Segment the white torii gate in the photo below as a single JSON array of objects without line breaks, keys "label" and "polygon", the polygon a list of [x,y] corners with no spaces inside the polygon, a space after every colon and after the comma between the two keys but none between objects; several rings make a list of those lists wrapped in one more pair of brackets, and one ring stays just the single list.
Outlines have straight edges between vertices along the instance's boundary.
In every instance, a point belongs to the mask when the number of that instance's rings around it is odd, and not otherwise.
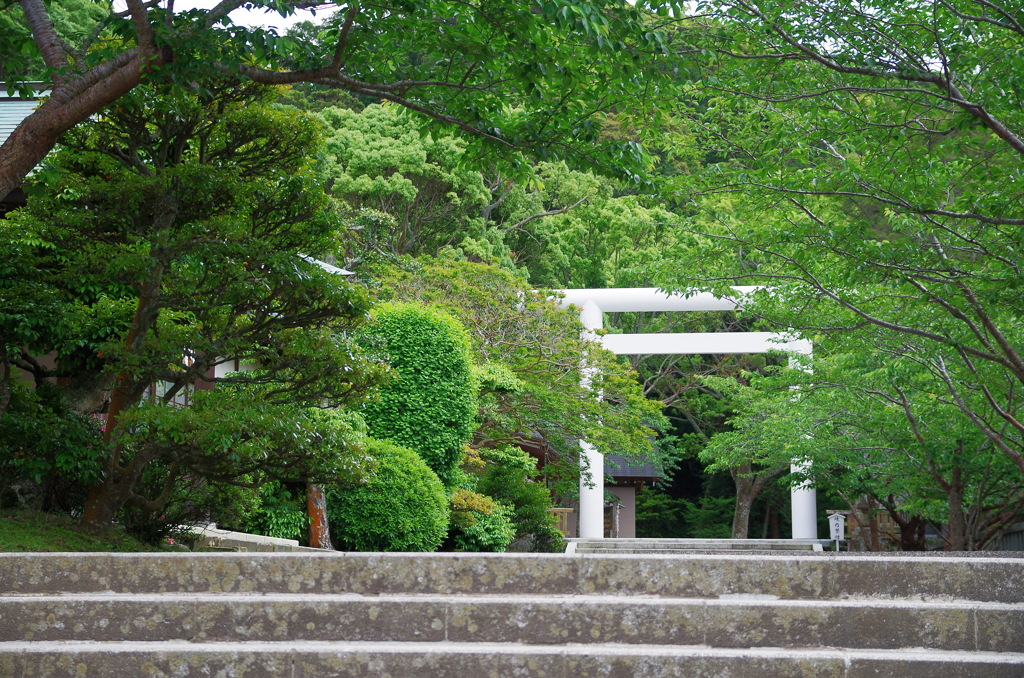
[{"label": "white torii gate", "polygon": [[[616,334],[599,337],[594,333],[603,327],[603,312],[683,311],[728,311],[737,309],[744,297],[750,295],[756,287],[735,287],[735,298],[717,297],[711,293],[667,294],[655,288],[579,289],[559,290],[564,296],[560,303],[564,306],[573,305],[581,309],[580,317],[591,338],[601,343],[607,349],[619,355],[760,353],[779,351],[812,355],[812,342],[789,334],[761,332],[715,333]],[[604,456],[589,443],[581,441],[581,470],[578,536],[584,538],[604,538]],[[793,539],[817,539],[816,490],[800,485],[791,489]],[[794,470],[808,462],[794,461]]]}]

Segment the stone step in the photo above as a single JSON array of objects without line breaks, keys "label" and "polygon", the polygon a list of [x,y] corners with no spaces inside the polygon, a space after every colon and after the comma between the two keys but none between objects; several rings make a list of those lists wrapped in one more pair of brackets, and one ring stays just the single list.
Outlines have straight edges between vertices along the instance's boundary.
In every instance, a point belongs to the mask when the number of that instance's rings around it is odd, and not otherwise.
[{"label": "stone step", "polygon": [[[692,547],[678,548],[664,547],[657,549],[618,547],[612,549],[590,548],[583,547],[575,551],[576,555],[589,554],[612,555],[687,555],[695,552],[712,554],[717,553],[727,553],[739,551],[758,551],[758,549],[704,548]],[[777,549],[764,549],[764,551],[778,552],[783,550]]]},{"label": "stone step", "polygon": [[451,594],[662,596],[681,598],[716,598],[733,595],[773,596],[780,599],[905,598],[1024,603],[1024,559],[836,554],[830,552],[656,555],[454,554],[309,552],[305,553],[152,553],[0,554],[0,594],[131,592],[140,594],[165,592],[260,593]]},{"label": "stone step", "polygon": [[969,652],[1024,652],[1024,604],[906,600],[777,600],[738,596],[715,599],[604,596],[474,595],[239,594],[183,593],[149,594],[114,594],[12,595],[0,597],[0,639],[39,642],[93,641],[97,642],[181,640],[199,643],[267,641],[351,641],[561,644],[647,644],[738,648],[753,647],[891,649],[913,647]]},{"label": "stone step", "polygon": [[632,539],[622,538],[588,539],[573,538],[567,540],[570,553],[621,551],[640,553],[670,551],[675,552],[698,551],[710,552],[749,551],[821,551],[831,543],[824,540],[760,539]]},{"label": "stone step", "polygon": [[886,650],[790,650],[778,648],[732,649],[652,645],[611,646],[531,645],[490,643],[443,643],[279,642],[199,644],[179,641],[139,643],[0,642],[0,674],[6,678],[102,676],[230,676],[234,678],[342,678],[370,676],[401,676],[405,678],[474,678],[478,676],[514,676],[522,678],[576,678],[588,676],[664,678],[702,676],[739,676],[743,678],[864,678],[935,678],[1021,678],[1024,654],[950,652],[914,649]]}]

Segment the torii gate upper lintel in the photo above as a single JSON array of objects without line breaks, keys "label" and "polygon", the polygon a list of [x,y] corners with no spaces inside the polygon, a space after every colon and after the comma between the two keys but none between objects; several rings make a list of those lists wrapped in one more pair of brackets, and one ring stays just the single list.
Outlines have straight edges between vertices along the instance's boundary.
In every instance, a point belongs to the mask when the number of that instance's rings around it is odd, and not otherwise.
[{"label": "torii gate upper lintel", "polygon": [[[725,311],[738,309],[743,299],[757,289],[753,287],[735,287],[736,298],[719,297],[707,292],[696,291],[685,294],[668,294],[656,288],[569,289],[558,291],[565,296],[559,302],[564,306],[572,305],[581,309],[580,318],[591,337],[601,342],[605,348],[619,355],[758,353],[782,351],[811,356],[812,352],[811,342],[788,333],[751,332],[727,333],[627,334],[597,336],[594,332],[603,328],[603,312],[684,311]],[[578,536],[585,538],[602,538],[604,533],[604,510],[603,455],[587,442],[582,441],[579,522]],[[793,539],[817,539],[816,493],[814,489],[802,486],[791,490]],[[588,474],[592,482],[585,482]],[[794,462],[798,466],[807,462]]]}]

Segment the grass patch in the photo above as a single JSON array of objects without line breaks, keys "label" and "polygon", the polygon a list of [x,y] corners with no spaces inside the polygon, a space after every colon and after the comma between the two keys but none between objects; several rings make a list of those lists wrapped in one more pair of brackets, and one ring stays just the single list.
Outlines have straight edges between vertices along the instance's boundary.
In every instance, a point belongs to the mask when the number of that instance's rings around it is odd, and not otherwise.
[{"label": "grass patch", "polygon": [[110,551],[131,552],[160,550],[155,547],[142,543],[116,528],[108,528],[100,530],[87,530],[79,527],[70,517],[30,511],[1,510],[0,515],[0,552],[55,552]]}]

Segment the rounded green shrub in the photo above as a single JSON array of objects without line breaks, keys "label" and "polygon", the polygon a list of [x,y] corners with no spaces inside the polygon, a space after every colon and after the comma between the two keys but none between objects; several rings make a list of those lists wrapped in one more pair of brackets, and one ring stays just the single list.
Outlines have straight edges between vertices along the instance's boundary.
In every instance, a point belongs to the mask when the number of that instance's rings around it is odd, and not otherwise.
[{"label": "rounded green shrub", "polygon": [[337,549],[352,551],[435,551],[446,537],[449,520],[448,497],[438,477],[414,451],[386,441],[369,439],[367,443],[367,453],[376,463],[376,468],[361,485],[328,488],[326,493],[328,518],[332,541]]},{"label": "rounded green shrub", "polygon": [[474,377],[469,337],[460,323],[444,312],[424,306],[408,304],[384,304],[374,312],[374,321],[367,331],[369,336],[378,340],[397,376],[395,380],[382,389],[380,398],[367,404],[363,412],[372,437],[389,440],[416,451],[447,487],[451,486],[456,469],[462,457],[462,445],[469,440],[474,430],[477,407],[477,389]]}]

